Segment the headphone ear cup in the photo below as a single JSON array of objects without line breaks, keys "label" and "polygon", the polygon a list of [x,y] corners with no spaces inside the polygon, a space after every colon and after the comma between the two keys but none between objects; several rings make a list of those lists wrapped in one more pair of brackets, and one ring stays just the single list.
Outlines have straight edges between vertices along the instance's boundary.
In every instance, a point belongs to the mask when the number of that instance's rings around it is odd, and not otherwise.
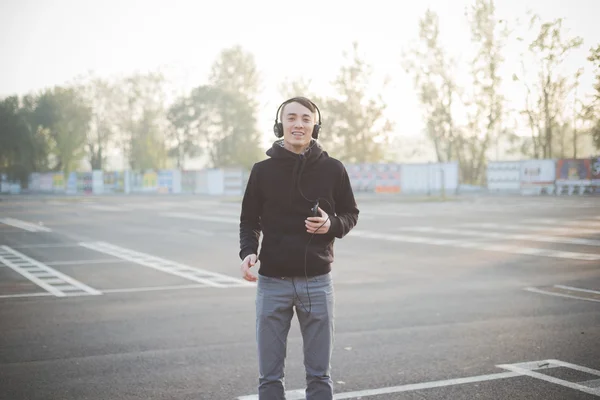
[{"label": "headphone ear cup", "polygon": [[313,128],[312,136],[314,139],[318,139],[319,132],[321,127],[319,124],[315,124]]},{"label": "headphone ear cup", "polygon": [[275,123],[273,128],[275,136],[280,139],[283,135],[283,128],[282,123]]}]

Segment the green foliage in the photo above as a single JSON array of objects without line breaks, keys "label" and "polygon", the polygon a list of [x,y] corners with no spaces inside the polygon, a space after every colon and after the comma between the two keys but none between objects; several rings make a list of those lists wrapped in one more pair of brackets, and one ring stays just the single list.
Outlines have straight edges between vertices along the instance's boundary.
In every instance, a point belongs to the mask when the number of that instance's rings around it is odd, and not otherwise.
[{"label": "green foliage", "polygon": [[533,152],[532,157],[551,158],[559,155],[554,144],[563,140],[560,136],[565,130],[560,129],[566,119],[571,119],[565,114],[566,106],[565,102],[569,92],[575,87],[571,83],[568,76],[560,73],[560,69],[570,53],[581,46],[584,41],[579,37],[568,37],[563,27],[561,18],[552,21],[539,24],[539,17],[535,14],[530,20],[530,29],[538,29],[535,38],[528,44],[528,55],[533,58],[526,67],[523,61],[523,76],[528,67],[534,70],[536,78],[531,81],[524,77],[515,76],[514,79],[522,81],[527,91],[526,106],[522,112],[525,116],[532,133]]},{"label": "green foliage", "polygon": [[594,90],[595,90],[592,102],[586,107],[587,115],[587,119],[592,121],[592,126],[590,130],[594,146],[597,150],[600,150],[600,43],[594,48],[590,49],[590,54],[588,58],[588,61],[592,62],[595,76]]},{"label": "green foliage", "polygon": [[257,128],[256,116],[259,78],[253,56],[237,46],[223,51],[213,64],[209,84],[196,87],[190,95],[179,98],[169,109],[168,118],[171,124],[171,137],[174,143],[172,150],[180,163],[185,155],[193,156],[202,153],[206,156],[211,167],[219,168],[232,167],[242,167],[249,168],[265,153],[260,147],[260,134]]},{"label": "green foliage", "polygon": [[466,104],[468,111],[468,124],[461,137],[457,151],[461,153],[460,159],[464,160],[461,166],[463,181],[473,183],[481,184],[484,176],[488,151],[494,143],[498,149],[500,138],[507,132],[503,130],[504,104],[504,97],[501,92],[501,85],[502,81],[499,71],[504,60],[502,51],[508,35],[507,27],[498,21],[495,14],[494,0],[476,0],[468,14],[471,30],[471,39],[475,47],[475,55],[471,63],[472,84],[471,89],[471,97]]},{"label": "green foliage", "polygon": [[55,159],[54,171],[63,171],[66,175],[71,171],[76,170],[79,163],[85,155],[85,143],[91,117],[91,109],[83,100],[77,87],[57,87],[42,92],[37,100],[33,116],[36,128],[43,130],[49,137],[50,153]]},{"label": "green foliage", "polygon": [[127,156],[129,161],[130,168],[134,170],[158,169],[166,167],[167,151],[165,142],[167,127],[167,112],[165,88],[165,77],[160,73],[149,73],[145,74],[137,73],[124,78],[117,84],[118,90],[117,95],[120,100],[116,106],[116,126],[120,133],[120,140]]},{"label": "green foliage", "polygon": [[446,54],[440,41],[439,16],[429,8],[419,22],[419,42],[404,55],[403,64],[406,71],[412,76],[415,88],[422,108],[426,135],[433,144],[438,162],[445,162],[458,159],[456,148],[458,140],[453,114],[453,105],[458,95],[457,90],[457,85],[454,79],[455,61]]},{"label": "green foliage", "polygon": [[41,131],[36,130],[32,122],[32,106],[31,98],[27,97],[21,100],[16,96],[11,96],[0,101],[0,173],[6,174],[10,180],[21,180],[24,184],[31,172],[42,171],[47,168],[47,137],[43,135]]},{"label": "green foliage", "polygon": [[116,145],[116,136],[118,132],[117,122],[118,120],[118,106],[121,100],[119,89],[115,84],[106,79],[90,76],[88,80],[81,85],[82,91],[82,95],[91,108],[92,114],[86,142],[88,160],[93,170],[103,170],[107,160],[107,156],[109,148]]},{"label": "green foliage", "polygon": [[353,42],[352,54],[345,54],[347,64],[342,66],[333,86],[336,91],[336,97],[325,99],[322,105],[324,130],[320,137],[326,148],[335,146],[336,152],[336,157],[345,162],[353,163],[378,162],[383,160],[388,141],[388,135],[392,128],[391,124],[384,116],[386,105],[380,96],[369,93],[372,88],[371,76],[372,69],[358,54],[358,44]]}]

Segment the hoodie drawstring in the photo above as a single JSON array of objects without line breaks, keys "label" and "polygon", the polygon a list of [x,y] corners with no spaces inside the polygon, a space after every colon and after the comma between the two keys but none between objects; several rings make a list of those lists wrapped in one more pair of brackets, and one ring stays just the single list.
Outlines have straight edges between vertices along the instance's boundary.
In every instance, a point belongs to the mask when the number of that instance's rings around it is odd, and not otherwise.
[{"label": "hoodie drawstring", "polygon": [[293,194],[296,189],[299,188],[301,176],[306,165],[307,158],[304,154],[300,154],[295,163],[293,168],[292,175],[292,184],[290,190],[290,205],[292,204]]}]

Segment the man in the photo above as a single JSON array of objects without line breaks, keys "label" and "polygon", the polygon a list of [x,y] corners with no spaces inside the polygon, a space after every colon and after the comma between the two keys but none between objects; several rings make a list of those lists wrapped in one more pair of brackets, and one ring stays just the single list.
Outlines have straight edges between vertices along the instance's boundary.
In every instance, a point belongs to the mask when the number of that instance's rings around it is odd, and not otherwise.
[{"label": "man", "polygon": [[[341,162],[329,156],[316,141],[320,130],[320,113],[315,104],[302,96],[285,101],[277,111],[274,126],[275,135],[279,138],[266,153],[270,157],[253,165],[242,202],[240,225],[240,256],[243,277],[249,281],[257,281],[256,314],[256,333],[259,367],[259,400],[285,400],[284,369],[288,333],[295,308],[302,335],[307,386],[306,400],[328,400],[333,398],[333,385],[330,373],[330,360],[332,352],[334,331],[334,293],[331,275],[331,265],[334,259],[333,246],[335,238],[342,238],[356,225],[359,213],[346,169]],[[249,271],[259,259],[258,278]],[[257,258],[261,231],[263,235],[260,254]]]}]

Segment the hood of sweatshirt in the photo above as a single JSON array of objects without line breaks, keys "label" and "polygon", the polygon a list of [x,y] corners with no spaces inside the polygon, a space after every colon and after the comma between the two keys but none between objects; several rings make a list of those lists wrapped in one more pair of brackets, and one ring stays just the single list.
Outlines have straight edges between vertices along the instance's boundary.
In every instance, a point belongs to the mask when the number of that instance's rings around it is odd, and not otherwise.
[{"label": "hood of sweatshirt", "polygon": [[290,197],[297,187],[305,170],[309,169],[322,159],[329,157],[326,151],[325,152],[318,142],[312,139],[307,149],[301,154],[294,153],[288,150],[283,147],[283,140],[275,141],[270,149],[265,153],[280,164],[282,168],[291,169],[292,173],[292,183]]}]

